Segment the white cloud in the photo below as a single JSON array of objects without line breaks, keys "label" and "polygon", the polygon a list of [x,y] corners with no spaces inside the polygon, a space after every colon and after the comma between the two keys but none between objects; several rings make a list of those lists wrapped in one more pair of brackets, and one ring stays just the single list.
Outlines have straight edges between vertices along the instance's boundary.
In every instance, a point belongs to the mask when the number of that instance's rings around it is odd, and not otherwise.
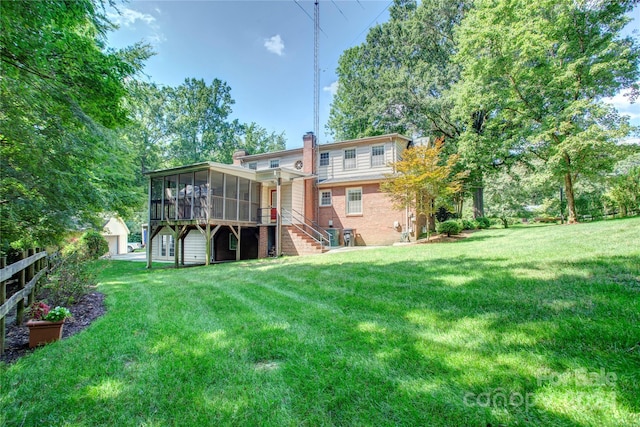
[{"label": "white cloud", "polygon": [[640,146],[640,137],[628,137],[619,142],[621,143],[619,144],[626,145],[636,145]]},{"label": "white cloud", "polygon": [[339,81],[334,81],[328,86],[323,87],[323,91],[329,92],[332,96],[335,96],[337,92],[339,83],[337,82]]},{"label": "white cloud", "polygon": [[285,47],[281,37],[279,34],[278,34],[268,39],[265,39],[264,45],[268,51],[274,53],[279,56],[283,56]]},{"label": "white cloud", "polygon": [[604,102],[608,103],[615,107],[618,112],[623,115],[629,116],[631,120],[635,120],[640,119],[640,100],[636,100],[633,104],[630,101],[629,96],[632,90],[628,89],[615,95],[614,97],[604,98]]},{"label": "white cloud", "polygon": [[120,10],[120,13],[109,13],[108,17],[115,23],[122,26],[128,27],[134,24],[138,21],[144,22],[148,25],[152,26],[156,19],[152,15],[139,12],[128,8]]},{"label": "white cloud", "polygon": [[[126,8],[117,10],[113,9],[107,13],[107,17],[115,24],[121,28],[125,28],[139,35],[139,39],[143,39],[154,47],[159,45],[167,40],[164,34],[160,31],[160,27],[156,21],[156,19],[153,15]],[[159,15],[163,12],[157,8],[153,10]],[[140,24],[139,26],[135,24]]]}]

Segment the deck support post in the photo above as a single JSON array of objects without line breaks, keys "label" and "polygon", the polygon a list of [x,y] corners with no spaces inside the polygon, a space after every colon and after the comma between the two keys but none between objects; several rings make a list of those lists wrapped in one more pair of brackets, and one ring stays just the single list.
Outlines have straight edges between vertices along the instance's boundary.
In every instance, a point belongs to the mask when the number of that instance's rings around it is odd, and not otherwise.
[{"label": "deck support post", "polygon": [[276,218],[276,256],[280,256],[282,252],[282,247],[281,243],[282,237],[282,220],[281,211],[282,207],[281,188],[281,178],[278,171],[277,181],[276,202],[277,217]]}]

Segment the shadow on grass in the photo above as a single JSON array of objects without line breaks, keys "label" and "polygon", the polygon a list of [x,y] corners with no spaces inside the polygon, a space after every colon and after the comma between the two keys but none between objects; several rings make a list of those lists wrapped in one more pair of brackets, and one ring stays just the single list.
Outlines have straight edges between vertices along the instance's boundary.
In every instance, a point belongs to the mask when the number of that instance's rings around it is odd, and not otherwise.
[{"label": "shadow on grass", "polygon": [[[305,288],[284,286],[310,300],[338,306],[346,318],[330,321],[335,331],[352,326],[354,334],[346,333],[352,369],[356,369],[360,384],[371,384],[383,391],[374,395],[387,403],[385,416],[403,411],[403,404],[411,402],[413,421],[429,422],[431,414],[457,414],[452,418],[442,415],[442,425],[458,422],[524,424],[529,422],[558,425],[610,425],[610,417],[619,412],[625,414],[620,426],[635,419],[640,409],[640,389],[637,379],[638,352],[628,352],[640,339],[639,320],[640,304],[637,296],[640,256],[602,258],[592,261],[551,264],[552,277],[546,278],[527,264],[502,268],[501,261],[459,257],[451,267],[451,259],[430,261],[429,265],[412,262],[387,264],[380,266],[365,263],[341,264],[353,276],[342,281]],[[486,405],[484,400],[468,406],[464,396],[504,396],[516,398],[516,404]],[[616,380],[608,384],[594,383],[589,377],[603,372]],[[306,267],[293,266],[286,274],[296,277],[307,277]],[[372,354],[377,363],[371,362],[372,370],[360,370],[354,361],[371,359]],[[518,404],[517,397],[535,396],[535,407]],[[389,282],[389,271],[408,271],[396,282]],[[462,271],[468,280],[453,281],[449,279]],[[357,401],[358,387],[354,387],[353,403]],[[405,398],[390,401],[387,397],[400,395]],[[363,407],[357,410],[366,414],[368,409]],[[378,373],[392,371],[392,376]],[[550,376],[563,381],[549,381]]]},{"label": "shadow on grass", "polygon": [[[238,425],[344,424],[357,425],[563,425],[574,426],[631,424],[640,410],[639,353],[629,351],[640,339],[639,256],[605,257],[585,261],[551,262],[547,265],[509,264],[507,259],[463,256],[401,262],[355,262],[346,257],[329,267],[279,260],[183,270],[165,269],[148,270],[130,263],[111,263],[100,275],[109,292],[113,317],[122,320],[117,326],[101,320],[89,335],[43,350],[40,367],[30,367],[27,360],[0,373],[11,377],[12,388],[0,401],[8,425],[36,412],[48,415],[33,420],[52,423],[128,424]],[[44,381],[64,384],[54,392],[59,396],[58,404],[47,404],[40,398],[29,399],[39,373]],[[615,380],[605,384],[588,382],[588,373],[615,374]],[[45,369],[54,358],[66,367],[52,373]]]}]

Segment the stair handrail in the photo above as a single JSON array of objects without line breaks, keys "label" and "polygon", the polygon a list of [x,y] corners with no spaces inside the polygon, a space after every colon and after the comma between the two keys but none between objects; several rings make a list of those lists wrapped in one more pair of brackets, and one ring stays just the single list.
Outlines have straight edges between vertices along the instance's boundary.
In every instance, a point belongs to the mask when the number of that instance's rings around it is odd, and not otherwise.
[{"label": "stair handrail", "polygon": [[[301,232],[320,244],[321,247],[330,246],[330,234],[325,230],[320,227],[314,222],[305,217],[303,214],[292,209],[290,212],[287,208],[282,208],[283,220],[287,214],[288,215],[292,226],[293,226]],[[299,225],[302,224],[306,227],[310,228],[317,236],[313,236]],[[310,221],[313,225],[308,224]],[[323,234],[324,232],[327,237]]]},{"label": "stair handrail", "polygon": [[321,240],[325,242],[330,246],[331,238],[330,233],[321,227],[318,223],[311,219],[306,217],[305,215],[294,209],[291,210],[299,216],[303,218],[303,223],[321,236]]}]

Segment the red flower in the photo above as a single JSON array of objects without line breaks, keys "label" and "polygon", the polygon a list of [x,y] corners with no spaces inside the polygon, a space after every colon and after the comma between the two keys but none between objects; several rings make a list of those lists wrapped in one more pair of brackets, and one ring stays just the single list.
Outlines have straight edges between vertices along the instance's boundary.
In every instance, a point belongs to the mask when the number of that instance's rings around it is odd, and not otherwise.
[{"label": "red flower", "polygon": [[30,308],[31,317],[35,320],[40,320],[49,313],[50,309],[50,305],[49,307],[46,303],[40,301],[40,302],[33,302]]}]

